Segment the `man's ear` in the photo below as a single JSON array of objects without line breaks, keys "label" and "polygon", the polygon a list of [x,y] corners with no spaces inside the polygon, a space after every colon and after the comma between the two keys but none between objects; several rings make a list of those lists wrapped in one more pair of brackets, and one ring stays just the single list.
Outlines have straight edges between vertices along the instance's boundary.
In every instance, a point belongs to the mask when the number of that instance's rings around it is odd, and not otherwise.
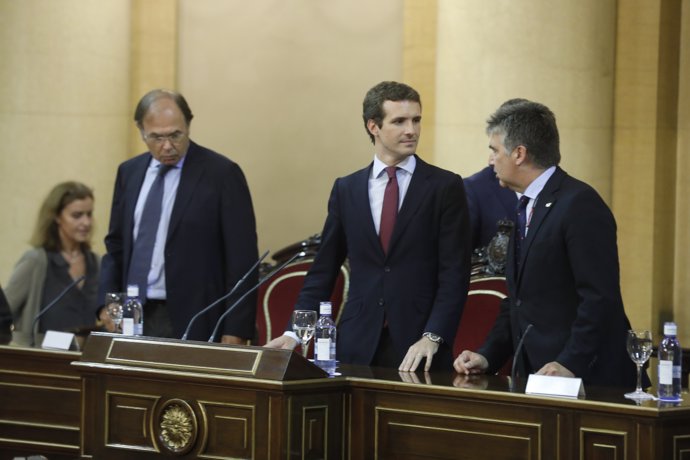
[{"label": "man's ear", "polygon": [[370,133],[375,137],[377,137],[379,132],[379,126],[377,125],[375,120],[371,119],[370,118],[367,122],[367,128]]},{"label": "man's ear", "polygon": [[516,165],[520,165],[527,161],[527,148],[523,145],[519,145],[514,149],[515,159],[515,163]]}]

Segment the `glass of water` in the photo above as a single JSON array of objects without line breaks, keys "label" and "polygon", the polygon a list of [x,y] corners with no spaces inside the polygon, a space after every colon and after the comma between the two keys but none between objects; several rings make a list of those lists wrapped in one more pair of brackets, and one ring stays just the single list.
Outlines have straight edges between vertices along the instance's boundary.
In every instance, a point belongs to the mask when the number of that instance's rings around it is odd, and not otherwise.
[{"label": "glass of water", "polygon": [[121,332],[120,325],[122,321],[123,315],[123,308],[126,297],[126,293],[106,293],[105,300],[105,307],[108,314],[111,319],[115,325],[115,332]]},{"label": "glass of water", "polygon": [[293,330],[300,340],[303,356],[307,357],[309,342],[314,335],[317,318],[317,314],[315,310],[295,310],[292,315],[292,326]]},{"label": "glass of water", "polygon": [[627,398],[639,401],[653,399],[653,396],[643,391],[641,387],[641,379],[642,367],[646,361],[651,357],[653,345],[652,342],[652,335],[650,331],[646,330],[629,330],[626,344],[629,355],[635,363],[637,367],[637,386],[635,391],[623,395]]}]

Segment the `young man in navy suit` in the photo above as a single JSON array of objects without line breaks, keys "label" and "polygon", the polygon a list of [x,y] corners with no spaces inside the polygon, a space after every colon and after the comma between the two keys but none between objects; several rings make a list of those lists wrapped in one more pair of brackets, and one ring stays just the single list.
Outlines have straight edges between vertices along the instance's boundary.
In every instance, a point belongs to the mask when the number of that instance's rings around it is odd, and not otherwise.
[{"label": "young man in navy suit", "polygon": [[[228,158],[194,143],[190,138],[190,126],[193,115],[184,97],[176,92],[158,89],[145,94],[137,105],[134,118],[148,151],[122,163],[118,170],[113,197],[109,231],[105,239],[107,252],[102,260],[99,298],[103,301],[106,292],[123,292],[129,284],[138,284],[140,297],[144,299],[144,335],[180,338],[193,315],[228,292],[258,258],[254,213],[247,183],[240,167]],[[222,342],[239,344],[254,335],[256,297],[250,296],[230,314],[221,329]],[[198,318],[187,337],[198,340],[208,340],[224,308],[220,305]],[[162,184],[162,195],[158,200],[158,213],[148,211],[147,198],[159,179]],[[149,243],[143,236],[142,227],[156,236]],[[159,217],[150,225],[143,224],[146,215]],[[255,283],[256,273],[243,286],[250,287]],[[145,258],[140,255],[147,251],[150,255]]]},{"label": "young man in navy suit", "polygon": [[[347,302],[338,324],[337,357],[339,362],[397,368],[401,371],[415,371],[423,360],[426,372],[432,368],[449,369],[452,365],[452,345],[467,293],[470,271],[470,229],[463,182],[459,176],[426,163],[415,154],[421,130],[421,105],[419,94],[407,85],[395,82],[383,82],[370,89],[363,102],[363,119],[366,131],[374,145],[374,161],[365,168],[335,181],[328,204],[328,214],[322,234],[322,243],[297,302],[295,309],[317,309],[320,301],[329,298],[341,265],[348,257],[351,270],[351,278]],[[291,331],[269,342],[268,347],[294,348],[299,343]]]},{"label": "young man in navy suit", "polygon": [[[531,373],[581,378],[587,383],[598,385],[635,386],[636,370],[626,351],[626,339],[630,324],[624,310],[620,289],[615,219],[608,207],[592,187],[570,176],[560,168],[559,134],[553,113],[542,104],[525,101],[500,107],[488,120],[487,131],[496,174],[501,185],[521,194],[526,206],[522,212],[525,218],[521,237],[517,218],[510,245],[506,273],[509,295],[484,345],[476,353],[465,349],[453,364],[458,373],[494,373],[512,356],[523,377]],[[513,356],[521,337],[523,341],[520,355]]]}]

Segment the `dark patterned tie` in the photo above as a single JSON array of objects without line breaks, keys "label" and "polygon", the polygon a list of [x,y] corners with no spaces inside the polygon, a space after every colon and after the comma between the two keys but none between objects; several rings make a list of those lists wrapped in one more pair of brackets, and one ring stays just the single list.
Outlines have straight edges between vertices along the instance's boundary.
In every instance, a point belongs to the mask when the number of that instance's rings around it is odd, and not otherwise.
[{"label": "dark patterned tie", "polygon": [[381,216],[379,234],[382,247],[385,253],[387,253],[391,237],[397,216],[398,211],[399,191],[396,172],[398,168],[394,166],[390,166],[385,169],[388,176],[388,181],[385,189]]},{"label": "dark patterned tie", "polygon": [[525,195],[522,195],[518,202],[517,207],[516,221],[517,225],[515,247],[516,265],[519,269],[519,265],[521,257],[521,247],[525,236],[527,221],[526,211],[530,198]]},{"label": "dark patterned tie", "polygon": [[134,245],[127,281],[128,285],[137,285],[139,288],[139,296],[142,302],[146,299],[148,279],[156,236],[161,216],[164,187],[164,180],[166,173],[173,167],[161,164],[157,175],[148,193],[141,216],[137,236]]}]

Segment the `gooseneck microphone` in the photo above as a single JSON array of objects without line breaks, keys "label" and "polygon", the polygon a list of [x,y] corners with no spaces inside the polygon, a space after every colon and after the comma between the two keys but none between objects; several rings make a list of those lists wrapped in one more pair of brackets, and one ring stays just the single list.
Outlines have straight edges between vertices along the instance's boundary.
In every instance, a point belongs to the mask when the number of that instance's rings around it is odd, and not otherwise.
[{"label": "gooseneck microphone", "polygon": [[82,275],[73,281],[66,287],[46,306],[37,313],[33,320],[31,328],[31,341],[30,346],[33,347],[35,346],[35,330],[36,324],[40,317],[53,307],[56,304],[72,289],[80,282],[86,278],[86,275]]},{"label": "gooseneck microphone", "polygon": [[188,335],[193,324],[199,317],[221,302],[229,298],[233,294],[234,294],[239,287],[258,266],[269,253],[268,249],[258,260],[244,275],[241,279],[239,279],[229,292],[218,299],[195,314],[190,320],[186,328],[184,333],[181,338],[181,340],[187,340]]},{"label": "gooseneck microphone", "polygon": [[514,353],[512,366],[511,373],[511,377],[510,390],[514,392],[516,381],[516,377],[517,363],[521,356],[521,353],[525,338],[533,326],[534,325],[530,323],[525,329],[520,339],[516,348],[516,352]]},{"label": "gooseneck microphone", "polygon": [[215,338],[220,327],[227,315],[231,312],[250,294],[260,287],[265,282],[279,272],[296,259],[302,255],[298,252],[276,269],[264,277],[253,287],[249,290],[233,304],[229,307],[227,311],[223,313],[217,322],[213,331],[207,342],[214,342]]}]

